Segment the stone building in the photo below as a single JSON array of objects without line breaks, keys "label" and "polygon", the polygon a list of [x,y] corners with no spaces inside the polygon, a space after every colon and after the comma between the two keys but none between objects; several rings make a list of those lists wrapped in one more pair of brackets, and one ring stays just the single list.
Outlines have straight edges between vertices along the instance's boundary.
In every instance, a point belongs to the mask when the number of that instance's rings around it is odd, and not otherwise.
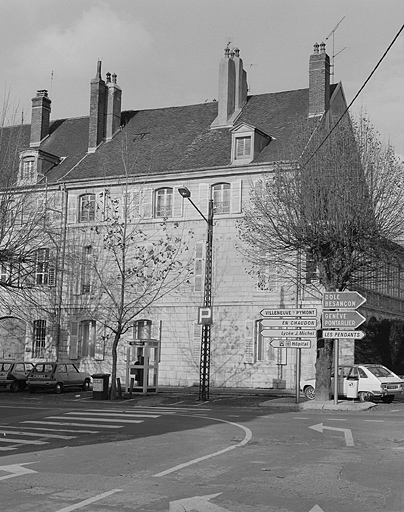
[{"label": "stone building", "polygon": [[[39,291],[34,305],[20,300],[3,308],[0,341],[4,357],[23,357],[28,360],[72,360],[91,372],[111,370],[111,337],[100,319],[91,318],[83,305],[100,300],[92,286],[89,260],[100,245],[95,226],[105,223],[104,211],[107,197],[122,201],[125,196],[134,204],[145,230],[158,230],[161,222],[179,225],[185,233],[192,229],[189,246],[193,267],[190,283],[177,294],[170,294],[153,304],[134,319],[133,328],[123,335],[118,352],[118,374],[124,381],[127,342],[142,336],[160,340],[160,385],[192,385],[199,380],[201,326],[198,322],[198,306],[202,306],[206,231],[206,223],[200,214],[207,216],[209,198],[213,197],[214,209],[212,289],[213,319],[211,342],[211,386],[262,387],[293,387],[296,368],[295,351],[271,346],[270,339],[260,336],[260,313],[263,309],[295,306],[296,290],[272,271],[265,282],[248,272],[249,264],[243,257],[237,233],[237,225],[255,182],[281,162],[286,168],[290,165],[290,143],[301,119],[325,116],[337,118],[347,107],[342,84],[330,84],[330,63],[324,45],[316,45],[309,61],[309,86],[295,90],[248,95],[247,75],[238,49],[227,49],[219,65],[219,100],[195,105],[144,110],[121,111],[121,91],[115,74],[102,78],[100,61],[90,87],[90,115],[85,117],[51,120],[51,101],[46,90],[38,91],[32,102],[32,124],[3,129],[4,136],[18,140],[17,188],[30,189],[43,203],[54,230],[49,246],[38,249],[34,278],[35,289]],[[403,286],[401,282],[393,298],[386,289],[367,303],[366,315],[403,314]],[[313,339],[312,348],[302,351],[302,375],[310,377],[313,373],[317,346]],[[340,354],[347,361],[353,361],[353,342],[344,342]],[[319,307],[302,286],[302,305]],[[177,190],[187,186],[200,213]],[[81,254],[73,267],[68,257],[73,247]]]}]

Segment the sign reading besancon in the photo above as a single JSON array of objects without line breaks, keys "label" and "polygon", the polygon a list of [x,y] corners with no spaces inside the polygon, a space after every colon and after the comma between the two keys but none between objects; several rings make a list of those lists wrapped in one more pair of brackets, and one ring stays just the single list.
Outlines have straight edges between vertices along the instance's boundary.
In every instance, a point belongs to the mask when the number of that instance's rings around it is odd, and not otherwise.
[{"label": "sign reading besancon", "polygon": [[323,292],[323,309],[357,309],[367,301],[362,295],[355,291],[344,291],[342,292]]}]

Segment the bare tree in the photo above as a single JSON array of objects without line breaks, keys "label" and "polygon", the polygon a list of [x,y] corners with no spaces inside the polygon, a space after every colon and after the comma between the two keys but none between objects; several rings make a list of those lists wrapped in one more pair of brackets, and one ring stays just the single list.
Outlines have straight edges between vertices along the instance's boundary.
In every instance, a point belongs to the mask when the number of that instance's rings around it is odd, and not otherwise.
[{"label": "bare tree", "polygon": [[0,115],[0,267],[1,273],[0,288],[13,292],[29,289],[35,284],[32,277],[38,263],[38,250],[51,244],[52,232],[54,232],[54,218],[52,212],[54,199],[48,197],[46,182],[41,176],[39,181],[35,179],[33,169],[29,168],[24,176],[20,162],[20,151],[24,148],[26,128],[23,124],[16,124],[16,114],[18,109],[11,109],[6,96]]},{"label": "bare tree", "polygon": [[[263,178],[252,194],[251,203],[240,226],[240,235],[246,246],[245,252],[251,261],[255,272],[259,273],[270,266],[279,267],[287,280],[295,280],[299,274],[297,264],[303,259],[307,270],[314,270],[318,285],[317,296],[323,291],[339,291],[356,286],[378,286],[375,281],[386,278],[387,273],[379,270],[390,265],[398,269],[402,258],[402,250],[399,244],[403,239],[404,223],[403,194],[403,168],[390,145],[381,144],[380,137],[366,115],[362,114],[357,121],[351,122],[347,115],[330,131],[322,121],[315,125],[311,120],[295,129],[296,136],[290,145],[295,156],[288,164],[278,165],[274,171]],[[330,399],[333,340],[325,340],[324,347],[319,349],[316,365],[316,399]]]},{"label": "bare tree", "polygon": [[133,328],[134,321],[153,306],[158,306],[161,299],[169,294],[175,294],[179,287],[190,281],[190,262],[187,254],[190,231],[185,239],[183,231],[183,223],[169,222],[163,217],[159,223],[145,221],[142,203],[142,190],[135,194],[131,193],[127,181],[122,184],[122,191],[116,195],[107,193],[103,200],[102,209],[102,220],[92,229],[91,244],[94,249],[87,262],[91,275],[91,299],[81,305],[82,310],[86,310],[89,316],[105,326],[108,338],[112,340],[111,398],[116,398],[117,352],[118,345],[123,335]]}]

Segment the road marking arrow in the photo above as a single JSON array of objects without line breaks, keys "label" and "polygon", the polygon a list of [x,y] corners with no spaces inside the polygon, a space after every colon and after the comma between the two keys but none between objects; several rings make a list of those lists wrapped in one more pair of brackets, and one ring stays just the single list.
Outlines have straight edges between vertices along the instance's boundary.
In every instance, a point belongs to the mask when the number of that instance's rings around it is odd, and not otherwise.
[{"label": "road marking arrow", "polygon": [[344,433],[346,445],[349,446],[354,446],[353,436],[352,435],[352,431],[349,429],[343,429],[341,428],[324,426],[323,423],[318,424],[313,426],[308,427],[310,428],[321,433],[325,430],[330,430],[342,432]]},{"label": "road marking arrow", "polygon": [[11,473],[10,474],[3,476],[0,477],[0,480],[3,480],[31,473],[38,473],[35,471],[24,467],[22,467],[27,465],[37,463],[35,462],[29,462],[31,463],[14,464],[10,465],[0,466],[0,471],[5,471],[3,472]]},{"label": "road marking arrow", "polygon": [[209,502],[209,500],[216,497],[222,493],[218,493],[216,494],[201,496],[196,496],[179,500],[173,501],[169,503],[169,512],[229,512],[228,510]]},{"label": "road marking arrow", "polygon": [[316,505],[308,512],[324,512],[322,508],[317,505]]}]

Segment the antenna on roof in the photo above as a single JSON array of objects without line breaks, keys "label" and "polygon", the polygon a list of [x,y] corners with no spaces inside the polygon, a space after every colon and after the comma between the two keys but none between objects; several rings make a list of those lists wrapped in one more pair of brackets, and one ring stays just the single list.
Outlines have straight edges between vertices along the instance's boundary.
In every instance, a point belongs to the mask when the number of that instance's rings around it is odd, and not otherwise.
[{"label": "antenna on roof", "polygon": [[52,99],[52,90],[53,82],[54,72],[52,69],[50,79],[50,96]]},{"label": "antenna on roof", "polygon": [[345,15],[337,24],[327,37],[326,38],[326,42],[332,35],[332,54],[330,68],[331,69],[330,74],[330,83],[334,83],[334,61],[336,56],[346,49],[346,47],[345,47],[336,54],[335,53],[335,33],[337,29],[345,17]]}]

